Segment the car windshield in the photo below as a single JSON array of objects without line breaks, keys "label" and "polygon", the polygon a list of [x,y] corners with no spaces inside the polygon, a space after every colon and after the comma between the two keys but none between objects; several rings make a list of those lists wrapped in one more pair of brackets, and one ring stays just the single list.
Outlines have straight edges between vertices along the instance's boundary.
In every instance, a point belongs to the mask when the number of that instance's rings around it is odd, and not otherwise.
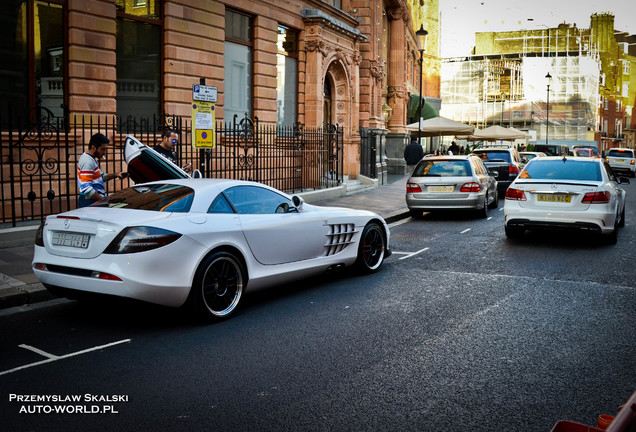
[{"label": "car windshield", "polygon": [[122,208],[166,212],[189,212],[194,196],[194,190],[186,186],[170,184],[154,184],[146,186],[135,186],[116,192],[109,196],[99,201],[92,206],[97,207]]},{"label": "car windshield", "polygon": [[617,157],[632,158],[633,156],[633,150],[627,149],[623,150],[610,150],[608,154],[609,157]]},{"label": "car windshield", "polygon": [[471,172],[468,160],[424,160],[419,163],[412,174],[413,177],[430,176],[444,177],[459,176],[470,176]]},{"label": "car windshield", "polygon": [[542,160],[545,158],[537,158],[527,165],[520,175],[521,179],[550,180],[569,180],[592,181],[601,181],[600,163],[579,161],[565,159],[551,160]]},{"label": "car windshield", "polygon": [[481,152],[477,151],[475,152],[483,161],[494,160],[502,160],[507,162],[511,161],[510,153],[505,151],[483,151]]}]

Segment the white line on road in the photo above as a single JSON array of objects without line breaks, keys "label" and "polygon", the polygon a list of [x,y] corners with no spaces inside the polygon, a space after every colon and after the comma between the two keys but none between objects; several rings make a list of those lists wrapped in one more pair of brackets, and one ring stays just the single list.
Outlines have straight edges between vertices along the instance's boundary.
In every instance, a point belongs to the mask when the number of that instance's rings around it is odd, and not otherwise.
[{"label": "white line on road", "polygon": [[411,253],[403,257],[399,258],[399,260],[401,260],[409,258],[416,255],[429,249],[430,248],[426,247],[416,252]]},{"label": "white line on road", "polygon": [[461,235],[462,234],[469,232],[471,229],[472,228],[467,228],[469,229],[465,229],[464,231],[461,231]]},{"label": "white line on road", "polygon": [[22,344],[18,346],[20,347],[29,350],[41,355],[50,359],[59,359],[59,357],[34,347],[24,344]]},{"label": "white line on road", "polygon": [[401,220],[399,220],[387,225],[391,228],[404,224],[411,221],[412,219],[409,217]]},{"label": "white line on road", "polygon": [[487,218],[487,220],[492,220],[493,219],[491,215],[490,217]]},{"label": "white line on road", "polygon": [[[0,372],[0,376],[5,375],[22,370],[47,363],[80,355],[95,351],[120,344],[132,342],[131,338],[103,345],[72,353],[57,357],[56,356],[50,357],[46,360],[41,361],[32,363],[25,365],[12,369]],[[50,356],[50,354],[41,354],[46,356]],[[20,345],[24,348],[26,346]]]}]

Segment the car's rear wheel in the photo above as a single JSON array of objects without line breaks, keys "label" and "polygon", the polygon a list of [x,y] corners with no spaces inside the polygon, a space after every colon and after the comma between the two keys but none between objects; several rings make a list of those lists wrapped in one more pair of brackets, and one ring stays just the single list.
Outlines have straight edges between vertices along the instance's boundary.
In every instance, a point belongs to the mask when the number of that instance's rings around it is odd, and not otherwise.
[{"label": "car's rear wheel", "polygon": [[493,209],[498,208],[499,199],[499,195],[497,190],[495,188],[495,197],[493,201],[490,205],[489,208]]},{"label": "car's rear wheel", "polygon": [[203,261],[196,272],[191,293],[191,304],[199,316],[214,320],[221,320],[230,316],[238,306],[243,293],[246,279],[244,267],[240,259],[232,253],[220,251],[212,254]]},{"label": "car's rear wheel", "polygon": [[618,225],[619,227],[623,227],[625,224],[625,208],[624,206],[620,216],[620,221],[619,219]]},{"label": "car's rear wheel", "polygon": [[364,273],[372,273],[378,270],[382,264],[386,253],[386,238],[383,228],[376,222],[370,222],[365,227],[362,233],[358,249],[358,256],[355,264],[358,270]]},{"label": "car's rear wheel", "polygon": [[484,207],[478,210],[478,215],[480,218],[484,219],[488,217],[488,207],[489,209],[488,202],[488,195],[486,192],[484,199],[483,206]]}]

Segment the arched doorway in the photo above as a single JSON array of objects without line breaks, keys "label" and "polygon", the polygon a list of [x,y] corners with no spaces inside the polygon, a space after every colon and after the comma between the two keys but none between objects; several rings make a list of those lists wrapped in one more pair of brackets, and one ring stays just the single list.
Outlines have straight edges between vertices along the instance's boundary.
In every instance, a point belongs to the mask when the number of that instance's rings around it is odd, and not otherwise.
[{"label": "arched doorway", "polygon": [[326,76],[324,80],[323,93],[323,122],[329,124],[333,123],[332,118],[332,87],[331,82],[329,76]]}]

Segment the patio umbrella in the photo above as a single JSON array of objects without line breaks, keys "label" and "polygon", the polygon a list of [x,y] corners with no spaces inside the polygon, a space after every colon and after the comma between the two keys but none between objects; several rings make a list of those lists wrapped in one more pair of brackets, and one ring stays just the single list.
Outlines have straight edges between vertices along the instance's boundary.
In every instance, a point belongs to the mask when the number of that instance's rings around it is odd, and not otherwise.
[{"label": "patio umbrella", "polygon": [[420,128],[422,137],[428,137],[448,135],[464,135],[471,134],[474,130],[475,127],[440,116],[429,119],[407,125],[405,129],[412,131],[418,131]]},{"label": "patio umbrella", "polygon": [[513,128],[507,128],[497,125],[495,125],[481,130],[477,130],[466,138],[469,140],[476,141],[496,141],[500,140],[511,141],[518,139],[522,139],[530,136],[523,132]]}]

